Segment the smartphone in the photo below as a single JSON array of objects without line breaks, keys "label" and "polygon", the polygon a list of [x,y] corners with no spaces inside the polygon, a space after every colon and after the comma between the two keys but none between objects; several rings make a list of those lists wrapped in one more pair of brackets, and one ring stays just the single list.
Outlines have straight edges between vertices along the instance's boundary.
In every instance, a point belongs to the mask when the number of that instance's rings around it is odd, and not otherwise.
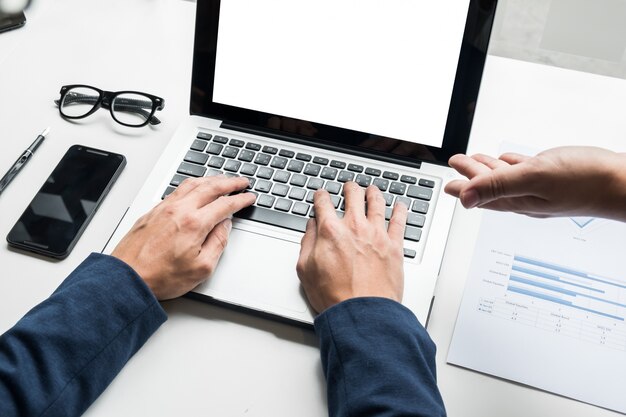
[{"label": "smartphone", "polygon": [[26,18],[23,12],[12,14],[7,14],[0,11],[0,33],[9,30],[18,28],[22,26],[26,23]]},{"label": "smartphone", "polygon": [[75,144],[66,153],[7,236],[7,240],[10,246],[54,258],[63,259],[68,256],[111,188],[126,165],[126,158],[121,155]]}]

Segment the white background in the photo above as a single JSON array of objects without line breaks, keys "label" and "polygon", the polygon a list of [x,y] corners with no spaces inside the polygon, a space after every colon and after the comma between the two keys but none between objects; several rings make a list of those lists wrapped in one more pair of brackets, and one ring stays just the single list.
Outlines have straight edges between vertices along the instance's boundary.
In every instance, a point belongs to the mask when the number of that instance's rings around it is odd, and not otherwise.
[{"label": "white background", "polygon": [[213,100],[217,102],[434,146],[441,147],[469,4],[467,0],[416,1],[412,0],[276,0],[260,2],[256,0],[229,0],[221,4],[215,84]]}]

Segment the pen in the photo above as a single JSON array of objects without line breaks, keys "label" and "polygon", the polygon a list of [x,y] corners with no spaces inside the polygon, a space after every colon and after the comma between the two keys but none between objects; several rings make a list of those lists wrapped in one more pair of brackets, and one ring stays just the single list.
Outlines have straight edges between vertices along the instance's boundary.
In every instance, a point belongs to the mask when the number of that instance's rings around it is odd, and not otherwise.
[{"label": "pen", "polygon": [[26,149],[0,181],[0,195],[4,190],[25,165],[37,149],[45,139],[50,130],[49,126],[37,137],[30,147]]}]

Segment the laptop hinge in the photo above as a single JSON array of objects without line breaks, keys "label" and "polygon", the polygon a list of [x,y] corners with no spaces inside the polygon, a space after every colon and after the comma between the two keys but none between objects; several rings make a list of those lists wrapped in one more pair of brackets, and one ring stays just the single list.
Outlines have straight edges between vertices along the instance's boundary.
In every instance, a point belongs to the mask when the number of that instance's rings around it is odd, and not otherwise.
[{"label": "laptop hinge", "polygon": [[223,121],[220,126],[223,129],[232,130],[244,133],[252,134],[299,144],[305,145],[337,152],[345,153],[356,156],[378,160],[384,162],[406,166],[412,168],[421,169],[422,162],[418,160],[414,161],[407,161],[391,157],[387,155],[378,153],[374,151],[370,152],[357,148],[348,146],[344,147],[325,142],[318,138],[310,139],[300,136],[294,136],[282,134],[275,131],[265,130],[231,122]]}]

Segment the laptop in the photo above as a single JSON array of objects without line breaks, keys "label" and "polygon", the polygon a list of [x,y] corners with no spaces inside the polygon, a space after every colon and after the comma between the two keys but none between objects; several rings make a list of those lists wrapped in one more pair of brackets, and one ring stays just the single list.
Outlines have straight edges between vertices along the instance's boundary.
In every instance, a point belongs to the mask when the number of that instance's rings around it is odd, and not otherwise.
[{"label": "laptop", "polygon": [[257,203],[236,215],[229,243],[213,276],[187,295],[193,298],[243,309],[253,313],[306,326],[313,324],[315,313],[306,301],[295,270],[305,223],[314,215],[312,196],[316,189],[327,189],[339,216],[343,216],[343,185],[348,181],[380,187],[386,200],[388,217],[395,203],[403,202],[410,208],[404,243],[405,293],[403,303],[425,324],[428,317],[456,201],[442,192],[446,183],[456,176],[446,163],[450,156],[466,150],[485,60],[496,0],[439,0],[434,2],[362,0],[197,0],[195,39],[189,117],[181,124],[104,250],[109,254],[138,218],[150,210],[188,177],[220,175],[248,177]]}]

